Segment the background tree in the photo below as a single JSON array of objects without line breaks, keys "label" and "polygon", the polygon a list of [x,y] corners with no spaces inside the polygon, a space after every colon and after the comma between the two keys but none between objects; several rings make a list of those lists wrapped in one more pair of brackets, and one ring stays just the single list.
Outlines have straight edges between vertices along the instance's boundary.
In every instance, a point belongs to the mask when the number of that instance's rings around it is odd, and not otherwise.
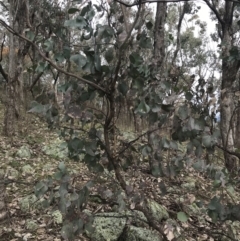
[{"label": "background tree", "polygon": [[[211,2],[207,0],[206,3],[212,11],[216,18],[218,22],[217,26],[218,30],[218,35],[221,41],[222,72],[221,95],[221,128],[222,142],[225,149],[233,150],[234,146],[233,119],[234,114],[235,116],[234,109],[235,109],[233,101],[234,92],[233,87],[236,80],[237,75],[240,66],[240,62],[236,55],[238,51],[237,42],[238,31],[235,24],[238,20],[234,17],[238,15],[238,10],[237,6],[234,2],[226,1],[219,3],[215,1]],[[225,155],[226,165],[230,171],[236,168],[237,163],[236,159],[225,151]],[[239,127],[235,128],[239,130]]]}]

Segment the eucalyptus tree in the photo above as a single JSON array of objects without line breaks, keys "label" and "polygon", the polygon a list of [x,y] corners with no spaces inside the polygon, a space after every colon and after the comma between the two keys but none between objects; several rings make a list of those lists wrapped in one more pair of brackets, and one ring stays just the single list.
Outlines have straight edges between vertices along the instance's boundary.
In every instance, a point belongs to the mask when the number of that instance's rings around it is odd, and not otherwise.
[{"label": "eucalyptus tree", "polygon": [[[217,21],[217,29],[218,37],[221,41],[220,50],[221,48],[221,55],[222,63],[221,74],[222,74],[220,103],[221,109],[221,127],[222,143],[225,150],[232,151],[235,145],[234,140],[234,123],[233,123],[235,112],[235,108],[240,109],[234,105],[233,99],[234,95],[234,91],[233,87],[237,80],[237,74],[240,68],[239,49],[238,45],[239,43],[239,22],[238,18],[239,12],[239,3],[232,1],[220,1],[211,0],[213,1],[205,0],[206,4],[208,5],[211,10],[214,17]],[[226,165],[229,170],[234,170],[237,164],[237,160],[232,156],[229,153],[225,152],[225,157]],[[237,131],[240,128],[237,126]]]},{"label": "eucalyptus tree", "polygon": [[[8,70],[1,65],[1,73],[6,82],[6,90],[5,107],[4,126],[3,130],[5,135],[13,136],[16,131],[16,121],[20,114],[20,104],[23,98],[22,85],[23,85],[22,80],[23,62],[24,58],[28,51],[29,45],[25,46],[25,41],[22,40],[11,34],[8,37],[7,45],[9,45],[4,47],[9,48],[9,59]],[[24,30],[28,23],[29,18],[28,13],[28,2],[11,1],[7,2],[2,2],[2,7],[8,14],[10,28],[15,30],[22,34]],[[6,45],[5,37],[2,40],[2,52],[5,43]]]},{"label": "eucalyptus tree", "polygon": [[[151,226],[158,231],[164,239],[168,240],[162,228],[147,210],[147,197],[133,186],[125,181],[123,172],[133,164],[139,164],[138,160],[140,154],[150,161],[152,175],[156,177],[172,177],[178,174],[184,167],[186,163],[193,163],[196,169],[205,170],[203,155],[205,151],[212,152],[217,139],[218,133],[210,130],[207,125],[206,113],[194,103],[202,103],[205,97],[191,90],[194,78],[186,74],[192,68],[199,68],[199,75],[203,75],[201,67],[208,64],[204,59],[207,54],[200,38],[194,36],[191,28],[181,29],[183,19],[188,12],[192,14],[189,2],[181,5],[178,19],[176,45],[172,52],[167,55],[168,47],[167,41],[172,38],[165,28],[168,20],[166,14],[168,3],[157,3],[156,19],[147,18],[145,1],[133,2],[135,8],[129,9],[132,5],[119,1],[103,1],[99,3],[90,2],[72,1],[67,4],[68,11],[57,2],[43,1],[45,8],[41,6],[40,10],[36,12],[39,23],[27,30],[25,35],[10,26],[3,19],[0,22],[9,32],[31,46],[41,60],[37,62],[37,67],[32,67],[35,78],[33,84],[39,80],[39,76],[44,75],[52,70],[55,81],[58,81],[58,74],[65,76],[67,81],[59,87],[64,96],[63,100],[65,120],[71,110],[71,117],[80,119],[82,126],[75,129],[59,122],[59,113],[53,104],[35,103],[30,111],[44,114],[52,125],[57,124],[61,129],[61,136],[66,140],[70,157],[84,162],[91,170],[100,172],[104,170],[102,163],[103,159],[107,159],[106,167],[109,171],[114,170],[117,183],[114,193],[114,197],[119,203],[119,209],[125,206],[122,190],[133,203],[136,209],[143,212]],[[64,225],[62,232],[66,240],[86,227],[84,218],[72,215],[76,207],[80,210],[84,208],[88,199],[89,191],[87,186],[77,193],[72,194],[68,184],[69,177],[64,165],[60,163],[58,172],[55,177],[60,183],[59,208],[66,217],[77,217]],[[149,127],[129,142],[128,137],[119,138],[117,122],[119,103],[126,99],[134,98],[133,112],[140,117],[148,119]],[[183,69],[185,76],[176,84],[168,75],[168,63],[175,63],[186,64]],[[49,206],[52,202],[51,180],[44,182],[40,182],[36,187],[36,195],[40,196],[48,192],[50,198],[44,203]],[[100,98],[105,99],[106,109],[93,108],[86,103]],[[170,136],[161,134],[161,130],[166,129],[166,125],[173,116],[174,127]],[[206,89],[206,81],[199,77],[197,87],[202,90]],[[174,106],[175,99],[179,97],[179,92],[184,96],[182,105]],[[184,141],[187,147],[186,152],[179,152],[177,145]],[[164,154],[165,150],[177,153],[164,162]],[[214,206],[213,217],[224,211]],[[187,86],[182,83],[186,78],[188,82]],[[204,24],[199,22],[202,27],[204,35]],[[71,197],[71,201],[67,197],[67,192]],[[141,138],[144,138],[142,143],[138,143]],[[213,90],[208,89],[208,95]],[[194,102],[194,97],[199,99]]]}]

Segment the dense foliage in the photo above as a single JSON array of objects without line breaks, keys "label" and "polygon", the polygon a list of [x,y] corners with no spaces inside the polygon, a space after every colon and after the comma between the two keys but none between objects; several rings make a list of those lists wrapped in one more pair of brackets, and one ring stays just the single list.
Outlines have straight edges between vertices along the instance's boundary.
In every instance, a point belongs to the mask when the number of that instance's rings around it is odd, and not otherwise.
[{"label": "dense foliage", "polygon": [[[170,240],[147,209],[148,198],[134,187],[134,183],[127,183],[123,174],[148,163],[148,173],[157,178],[175,179],[180,174],[190,169],[205,175],[213,180],[213,188],[221,190],[225,188],[229,190],[233,188],[239,155],[237,151],[238,119],[238,84],[240,60],[238,44],[239,30],[239,4],[205,0],[211,9],[220,26],[211,37],[220,43],[216,50],[209,50],[207,43],[210,39],[206,34],[207,23],[201,20],[198,15],[199,7],[191,2],[177,3],[158,3],[156,14],[150,6],[139,1],[131,7],[118,1],[87,2],[77,1],[62,3],[55,1],[26,2],[26,23],[27,27],[22,32],[2,19],[0,21],[1,25],[19,40],[18,58],[23,57],[21,64],[23,72],[18,69],[17,74],[22,75],[23,86],[31,90],[34,98],[28,111],[45,118],[50,128],[57,130],[68,149],[69,157],[78,162],[84,162],[91,171],[100,175],[105,172],[113,173],[117,187],[111,190],[111,202],[117,203],[119,212],[130,207],[144,213],[150,226],[159,232],[164,240]],[[79,190],[74,189],[71,183],[71,176],[68,172],[65,164],[61,162],[55,175],[38,183],[35,188],[36,197],[45,197],[43,205],[46,209],[57,203],[65,221],[62,228],[62,237],[70,241],[79,233],[92,231],[93,216],[84,214],[93,183],[89,182]],[[239,203],[225,203],[224,196],[213,193],[210,203],[198,202],[213,221],[239,220]],[[224,153],[225,165],[221,165],[213,158],[216,152]],[[167,16],[159,20],[158,4],[167,7]],[[189,217],[182,209],[175,215],[181,222],[186,222]],[[183,19],[194,22],[194,26],[183,26]],[[216,115],[220,108],[221,124],[217,123]],[[166,188],[162,181],[160,188],[163,194]],[[128,127],[133,134],[133,138],[126,134]],[[227,29],[231,23],[232,32],[227,35]],[[229,107],[229,101],[235,99],[234,106]],[[229,13],[227,8],[230,3],[233,11]],[[5,77],[7,85],[11,84],[10,78]],[[56,184],[58,188],[57,198],[54,191]],[[3,63],[1,72],[4,78],[3,67],[8,65]],[[162,28],[157,26],[157,21],[161,21]],[[231,71],[231,77],[225,71]],[[8,5],[14,4],[13,0]]]}]

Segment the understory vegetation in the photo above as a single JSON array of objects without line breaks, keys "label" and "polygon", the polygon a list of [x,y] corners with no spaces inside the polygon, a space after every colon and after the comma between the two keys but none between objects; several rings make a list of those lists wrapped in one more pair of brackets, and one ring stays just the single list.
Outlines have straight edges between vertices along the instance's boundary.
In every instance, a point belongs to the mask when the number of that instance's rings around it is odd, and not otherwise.
[{"label": "understory vegetation", "polygon": [[[143,241],[240,240],[240,207],[239,184],[240,132],[239,83],[240,78],[239,19],[240,3],[232,1],[203,0],[210,12],[208,23],[201,18],[201,5],[188,1],[179,2],[123,1],[57,1],[2,0],[0,4],[1,16],[0,95],[1,106],[0,119],[1,126],[0,203],[0,240],[44,240]],[[209,35],[209,22],[217,23]]]}]

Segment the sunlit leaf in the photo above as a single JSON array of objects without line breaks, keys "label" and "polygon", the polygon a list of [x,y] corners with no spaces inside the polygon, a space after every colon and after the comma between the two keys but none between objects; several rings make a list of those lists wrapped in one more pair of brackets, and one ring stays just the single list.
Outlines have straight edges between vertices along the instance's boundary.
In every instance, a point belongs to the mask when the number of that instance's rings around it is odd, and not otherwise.
[{"label": "sunlit leaf", "polygon": [[186,222],[188,219],[188,217],[186,213],[182,212],[178,212],[177,215],[178,220],[180,220],[182,222]]}]

